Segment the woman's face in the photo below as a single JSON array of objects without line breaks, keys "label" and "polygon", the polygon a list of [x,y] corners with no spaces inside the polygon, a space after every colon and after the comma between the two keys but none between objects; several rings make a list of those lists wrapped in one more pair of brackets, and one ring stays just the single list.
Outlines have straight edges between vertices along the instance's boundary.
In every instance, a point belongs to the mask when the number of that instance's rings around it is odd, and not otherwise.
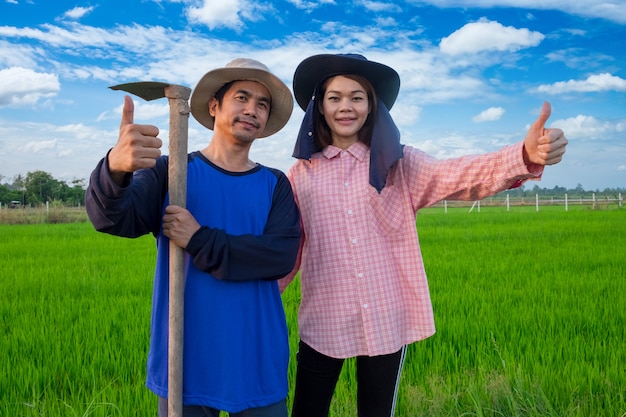
[{"label": "woman's face", "polygon": [[354,143],[358,140],[358,133],[365,123],[367,119],[370,109],[367,92],[363,86],[355,80],[342,76],[335,76],[329,80],[323,98],[321,111],[331,131],[333,145],[345,149]]}]

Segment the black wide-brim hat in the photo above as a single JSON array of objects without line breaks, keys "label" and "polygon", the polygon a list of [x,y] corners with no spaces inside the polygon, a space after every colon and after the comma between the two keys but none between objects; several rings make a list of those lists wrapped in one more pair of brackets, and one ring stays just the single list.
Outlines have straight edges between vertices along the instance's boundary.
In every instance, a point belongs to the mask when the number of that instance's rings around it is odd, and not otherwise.
[{"label": "black wide-brim hat", "polygon": [[299,106],[305,111],[318,84],[332,76],[346,74],[355,74],[363,76],[372,83],[377,96],[386,106],[390,110],[395,102],[400,88],[400,78],[397,72],[390,67],[376,62],[367,60],[364,56],[357,54],[321,54],[309,57],[302,61],[295,70],[293,82],[294,95]]}]

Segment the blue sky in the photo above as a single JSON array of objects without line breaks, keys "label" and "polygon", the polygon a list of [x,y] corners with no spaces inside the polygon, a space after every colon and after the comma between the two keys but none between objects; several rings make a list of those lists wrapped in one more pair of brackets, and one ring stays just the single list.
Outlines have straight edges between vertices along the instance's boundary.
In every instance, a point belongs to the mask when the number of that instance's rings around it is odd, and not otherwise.
[{"label": "blue sky", "polygon": [[[526,186],[575,188],[580,183],[586,190],[626,187],[626,5],[623,0],[522,0],[332,1],[179,0],[101,1],[0,0],[0,182],[9,182],[16,175],[42,169],[61,180],[86,179],[97,162],[117,140],[123,93],[107,89],[111,85],[136,81],[163,81],[192,87],[204,73],[242,55],[263,61],[291,88],[294,69],[302,59],[317,53],[359,53],[397,69],[402,80],[399,97],[391,112],[402,133],[402,141],[440,158],[487,152],[521,140],[545,100],[554,107],[547,126],[563,128],[570,142],[563,163],[545,170],[543,181]],[[286,170],[295,162],[290,154],[303,113],[297,106],[287,126],[280,133],[254,143],[250,158],[260,163]],[[166,99],[146,103],[136,98],[135,122],[158,125],[167,154],[168,107]],[[190,118],[189,150],[201,149],[209,142],[212,133]]]}]

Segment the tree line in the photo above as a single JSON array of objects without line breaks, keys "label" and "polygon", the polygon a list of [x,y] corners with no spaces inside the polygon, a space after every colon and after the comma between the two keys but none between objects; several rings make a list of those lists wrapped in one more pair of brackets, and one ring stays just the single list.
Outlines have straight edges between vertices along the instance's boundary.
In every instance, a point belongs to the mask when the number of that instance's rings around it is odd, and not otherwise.
[{"label": "tree line", "polygon": [[626,198],[626,187],[618,187],[590,190],[584,189],[582,185],[578,183],[575,188],[569,188],[558,186],[551,188],[541,188],[536,184],[532,187],[525,188],[531,183],[527,183],[518,188],[504,191],[499,194],[508,194],[512,197],[528,197],[537,195],[540,197],[562,197],[566,194],[571,198],[582,198],[591,197],[592,193],[598,198],[618,198],[621,193],[622,198]]},{"label": "tree line", "polygon": [[[83,204],[86,185],[86,180],[82,179],[73,180],[69,184],[65,181],[55,179],[50,173],[38,170],[39,171],[28,172],[26,176],[18,175],[13,178],[10,182],[6,181],[0,184],[0,202],[4,206],[35,207],[47,203],[57,203],[68,206],[78,206]],[[0,183],[5,178],[0,174]]]},{"label": "tree line", "polygon": [[[83,204],[85,191],[87,183],[86,179],[76,179],[69,182],[56,179],[49,173],[39,170],[26,173],[26,176],[18,175],[3,183],[4,176],[0,175],[0,204],[8,206],[15,205],[24,206],[37,206],[47,203],[57,203],[68,206],[78,206]],[[579,184],[573,189],[556,186],[552,188],[542,188],[537,185],[531,188],[522,187],[502,192],[507,193],[512,197],[538,196],[562,196],[567,193],[571,197],[583,197],[595,193],[597,197],[609,197],[616,198],[621,193],[623,197],[626,192],[626,187],[608,188],[601,190],[586,190]]]}]

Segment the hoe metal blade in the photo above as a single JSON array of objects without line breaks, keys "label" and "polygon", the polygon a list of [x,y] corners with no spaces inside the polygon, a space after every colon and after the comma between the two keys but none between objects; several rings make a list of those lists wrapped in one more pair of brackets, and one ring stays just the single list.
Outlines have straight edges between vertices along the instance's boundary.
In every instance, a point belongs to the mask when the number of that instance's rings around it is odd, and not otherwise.
[{"label": "hoe metal blade", "polygon": [[163,98],[165,97],[165,87],[169,86],[169,83],[144,81],[146,82],[136,82],[121,84],[109,87],[111,90],[119,90],[127,92],[137,96],[147,101]]}]

